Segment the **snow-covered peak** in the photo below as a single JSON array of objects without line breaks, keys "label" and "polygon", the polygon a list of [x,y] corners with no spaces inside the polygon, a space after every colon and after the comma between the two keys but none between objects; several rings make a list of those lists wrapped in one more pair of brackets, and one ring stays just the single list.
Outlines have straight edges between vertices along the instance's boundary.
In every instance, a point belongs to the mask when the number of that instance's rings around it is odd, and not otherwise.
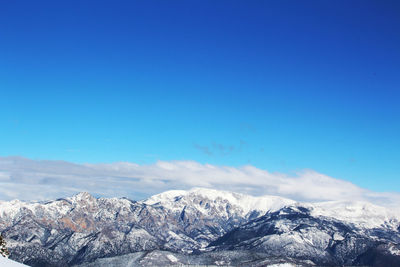
[{"label": "snow-covered peak", "polygon": [[14,200],[10,201],[0,201],[0,216],[8,215],[11,216],[15,216],[15,214],[27,203],[22,202],[18,200]]},{"label": "snow-covered peak", "polygon": [[256,197],[248,195],[226,191],[204,188],[194,188],[188,191],[180,190],[175,190],[169,191],[153,196],[142,202],[149,205],[159,204],[171,209],[177,208],[181,208],[182,204],[186,205],[194,201],[195,199],[199,198],[216,203],[227,203],[241,209],[244,215],[252,211],[264,212],[277,210],[285,206],[296,203],[295,201],[277,196],[266,196]]},{"label": "snow-covered peak", "polygon": [[90,193],[86,192],[81,192],[75,195],[68,199],[70,199],[76,201],[89,201],[91,202],[96,201],[96,198],[91,195]]},{"label": "snow-covered peak", "polygon": [[170,201],[178,197],[187,195],[188,191],[180,190],[171,190],[153,196],[143,201],[143,203],[150,205],[152,205],[158,203],[163,203],[167,201]]}]

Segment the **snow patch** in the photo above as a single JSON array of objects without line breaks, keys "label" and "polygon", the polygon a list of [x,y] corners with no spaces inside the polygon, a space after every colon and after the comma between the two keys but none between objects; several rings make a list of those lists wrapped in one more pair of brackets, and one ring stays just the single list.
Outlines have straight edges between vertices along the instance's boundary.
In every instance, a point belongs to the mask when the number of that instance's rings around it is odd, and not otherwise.
[{"label": "snow patch", "polygon": [[175,255],[169,254],[165,256],[172,262],[175,263],[179,261],[179,259],[174,256]]},{"label": "snow patch", "polygon": [[25,265],[9,259],[2,256],[0,256],[0,266],[5,267],[28,267],[28,265]]},{"label": "snow patch", "polygon": [[277,264],[267,265],[267,267],[293,267],[297,266],[289,263],[279,263],[281,264]]},{"label": "snow patch", "polygon": [[400,256],[400,249],[395,248],[397,247],[391,246],[389,248],[389,252],[393,255]]},{"label": "snow patch", "polygon": [[343,236],[337,233],[334,233],[333,238],[335,241],[341,241],[345,239]]}]

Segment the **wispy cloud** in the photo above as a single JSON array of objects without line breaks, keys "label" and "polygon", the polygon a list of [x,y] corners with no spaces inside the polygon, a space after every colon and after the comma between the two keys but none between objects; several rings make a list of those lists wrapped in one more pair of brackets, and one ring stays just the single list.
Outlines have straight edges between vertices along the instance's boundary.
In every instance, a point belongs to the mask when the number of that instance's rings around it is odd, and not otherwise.
[{"label": "wispy cloud", "polygon": [[240,140],[239,144],[238,146],[232,145],[225,145],[220,143],[212,142],[211,145],[200,145],[196,143],[194,145],[195,148],[204,153],[210,156],[216,155],[225,156],[232,154],[234,152],[242,152],[243,148],[248,144],[243,140]]},{"label": "wispy cloud", "polygon": [[211,150],[209,146],[203,146],[198,144],[194,144],[194,147],[205,154],[209,156],[212,156],[214,154]]},{"label": "wispy cloud", "polygon": [[236,149],[235,146],[231,145],[225,145],[213,142],[212,145],[213,150],[217,151],[222,155],[228,155],[230,154]]},{"label": "wispy cloud", "polygon": [[218,166],[190,161],[161,161],[148,165],[142,165],[126,162],[102,164],[78,164],[62,161],[40,161],[17,157],[0,157],[0,199],[7,200],[15,198],[29,200],[42,200],[68,196],[81,191],[87,191],[97,196],[116,197],[124,196],[134,199],[142,199],[153,194],[172,189],[188,189],[194,187],[207,187],[245,193],[255,195],[263,195],[267,194],[283,196],[302,201],[351,200],[363,200],[383,205],[397,207],[400,203],[400,193],[378,193],[361,188],[347,181],[336,179],[312,170],[304,170],[293,176],[281,173],[272,173],[249,165],[240,167]]}]

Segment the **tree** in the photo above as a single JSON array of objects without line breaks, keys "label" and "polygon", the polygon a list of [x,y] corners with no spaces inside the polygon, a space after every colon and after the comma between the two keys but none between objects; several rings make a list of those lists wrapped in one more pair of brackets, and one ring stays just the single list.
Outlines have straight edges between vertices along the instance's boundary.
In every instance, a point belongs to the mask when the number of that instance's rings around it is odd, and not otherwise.
[{"label": "tree", "polygon": [[9,254],[9,252],[7,248],[6,247],[6,242],[0,234],[0,255],[2,255],[4,257],[8,258]]}]

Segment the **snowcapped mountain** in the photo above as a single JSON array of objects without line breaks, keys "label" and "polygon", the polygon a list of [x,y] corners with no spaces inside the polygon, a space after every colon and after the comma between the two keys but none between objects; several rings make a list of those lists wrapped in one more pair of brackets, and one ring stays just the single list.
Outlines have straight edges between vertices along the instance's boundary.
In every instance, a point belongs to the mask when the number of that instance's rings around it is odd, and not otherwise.
[{"label": "snowcapped mountain", "polygon": [[[307,259],[310,263],[322,266],[363,265],[371,265],[371,251],[377,254],[373,261],[383,258],[387,261],[393,260],[400,265],[400,260],[388,248],[399,249],[400,237],[398,229],[399,222],[396,218],[389,222],[381,221],[381,225],[375,225],[379,219],[372,216],[371,222],[361,222],[360,213],[365,214],[359,210],[360,206],[352,206],[355,215],[350,217],[346,216],[347,221],[324,215],[333,211],[320,210],[314,211],[310,205],[303,206],[294,204],[251,221],[231,231],[210,244],[209,250],[240,250],[264,253],[266,257],[290,258],[292,260]],[[325,214],[321,216],[315,216],[315,212]]]},{"label": "snowcapped mountain", "polygon": [[0,231],[5,238],[11,254],[10,258],[32,266],[62,266],[100,264],[104,261],[118,267],[117,261],[127,266],[126,261],[143,266],[161,265],[178,264],[264,266],[271,264],[292,263],[310,265],[374,264],[378,266],[380,261],[400,263],[400,216],[385,208],[362,202],[344,202],[300,203],[280,197],[272,196],[255,197],[236,193],[200,188],[195,188],[188,191],[168,191],[138,202],[122,198],[95,198],[87,193],[81,193],[72,197],[43,203],[27,203],[16,200],[8,202],[0,202]]},{"label": "snowcapped mountain", "polygon": [[237,213],[244,217],[255,211],[263,214],[269,211],[275,211],[287,205],[296,203],[295,201],[275,196],[267,196],[255,197],[243,194],[225,191],[202,188],[195,188],[189,191],[177,190],[168,191],[154,196],[142,202],[149,205],[159,204],[171,210],[181,210],[183,206],[187,205],[194,206],[200,210],[203,210],[203,213],[207,214],[208,212],[205,206],[209,207],[211,201],[214,205],[221,205],[216,209],[223,210],[226,212],[221,216],[229,217],[226,207],[228,205],[233,207]]},{"label": "snowcapped mountain", "polygon": [[[195,188],[188,191],[168,191],[150,198],[140,203],[165,210],[167,217],[175,219],[180,227],[184,230],[184,235],[194,240],[194,243],[186,250],[193,250],[205,247],[213,240],[235,227],[250,219],[259,217],[270,211],[278,210],[286,205],[295,203],[294,201],[274,196],[254,197],[236,193],[200,188]],[[165,245],[175,250],[179,248],[183,244],[177,244],[178,248],[172,241]],[[169,242],[173,240],[180,243],[182,236],[171,236]],[[182,229],[177,231],[181,233]]]}]

